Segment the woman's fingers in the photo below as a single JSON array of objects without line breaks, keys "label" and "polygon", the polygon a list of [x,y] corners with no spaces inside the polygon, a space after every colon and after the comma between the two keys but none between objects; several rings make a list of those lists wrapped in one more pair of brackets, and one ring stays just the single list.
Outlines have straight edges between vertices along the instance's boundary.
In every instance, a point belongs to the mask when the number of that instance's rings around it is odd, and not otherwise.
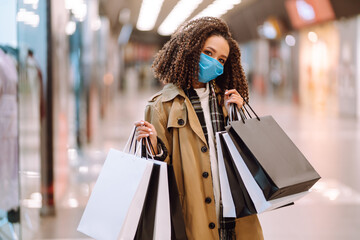
[{"label": "woman's fingers", "polygon": [[135,126],[138,128],[144,129],[142,127],[148,128],[150,130],[154,132],[156,132],[155,127],[150,123],[146,121],[140,120],[142,121],[135,122]]},{"label": "woman's fingers", "polygon": [[136,127],[145,126],[151,124],[146,121],[142,120],[140,121],[138,121],[134,123]]},{"label": "woman's fingers", "polygon": [[[136,140],[141,141],[141,139],[149,137],[150,139],[150,141],[153,146],[157,146],[157,135],[155,127],[150,123],[146,121],[142,120],[134,123],[136,127]],[[154,147],[154,154],[157,154],[157,149],[158,148]]]},{"label": "woman's fingers", "polygon": [[144,138],[149,137],[149,134],[143,134],[145,133],[141,134],[138,134],[136,138],[138,142],[139,141],[140,141]]},{"label": "woman's fingers", "polygon": [[157,144],[157,133],[154,126],[148,122],[143,120],[142,120],[134,123],[134,124],[136,127],[136,139],[139,141],[144,138],[149,137],[150,137],[150,142],[151,140],[152,144],[156,146]]},{"label": "woman's fingers", "polygon": [[228,102],[234,103],[238,103],[242,105],[243,105],[243,101],[244,102],[241,96],[239,96],[233,95],[235,96],[231,96],[228,100]]},{"label": "woman's fingers", "polygon": [[233,94],[237,95],[241,96],[240,95],[236,89],[232,89],[230,90],[226,90],[225,92],[225,96],[228,96]]},{"label": "woman's fingers", "polygon": [[138,121],[140,122],[136,122],[135,125],[138,128],[142,130],[147,129],[149,129],[147,130],[156,134],[156,130],[154,126],[150,123],[146,121]]},{"label": "woman's fingers", "polygon": [[138,127],[137,128],[137,132],[141,131],[151,133],[153,132],[153,129],[150,128],[145,126],[140,126]]},{"label": "woman's fingers", "polygon": [[226,106],[229,106],[230,103],[232,103],[236,104],[238,108],[240,108],[242,107],[244,103],[243,99],[240,95],[236,89],[232,89],[230,90],[226,90],[225,93],[225,98]]}]

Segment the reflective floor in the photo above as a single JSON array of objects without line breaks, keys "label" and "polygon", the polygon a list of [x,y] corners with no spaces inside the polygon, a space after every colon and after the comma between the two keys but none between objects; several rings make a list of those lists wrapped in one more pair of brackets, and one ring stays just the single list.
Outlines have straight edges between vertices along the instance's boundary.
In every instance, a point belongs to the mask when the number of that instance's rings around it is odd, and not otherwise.
[{"label": "reflective floor", "polygon": [[[278,122],[323,178],[314,187],[312,192],[299,201],[293,206],[276,210],[259,215],[266,240],[287,240],[291,239],[308,240],[353,240],[360,239],[360,177],[358,173],[360,169],[360,122],[352,118],[340,118],[336,116],[330,116],[321,112],[313,113],[285,101],[267,100],[253,96],[252,105],[259,115],[266,115],[271,114]],[[134,121],[142,119],[144,108],[147,100],[155,91],[128,95],[119,95],[110,108],[103,122],[97,122],[97,129],[94,134],[95,140],[81,152],[76,151],[72,141],[61,141],[70,137],[60,131],[56,143],[56,183],[55,187],[56,195],[56,216],[40,218],[39,213],[41,198],[39,194],[39,166],[36,154],[38,146],[38,137],[35,131],[30,131],[34,126],[22,126],[26,134],[22,136],[21,143],[28,148],[23,154],[27,161],[28,165],[22,165],[22,188],[25,207],[23,213],[22,239],[83,239],[88,237],[76,231],[82,213],[100,170],[109,148],[122,149],[130,133]],[[59,124],[69,124],[69,128],[73,127],[71,122],[67,123],[59,120]],[[67,113],[71,117],[72,109]],[[62,142],[71,142],[67,146]]]}]

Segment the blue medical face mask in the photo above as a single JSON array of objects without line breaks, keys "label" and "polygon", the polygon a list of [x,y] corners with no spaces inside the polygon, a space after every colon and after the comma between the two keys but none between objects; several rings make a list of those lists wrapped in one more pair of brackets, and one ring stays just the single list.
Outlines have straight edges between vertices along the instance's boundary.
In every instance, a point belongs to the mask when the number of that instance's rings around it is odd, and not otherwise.
[{"label": "blue medical face mask", "polygon": [[200,56],[199,69],[199,82],[206,83],[214,79],[223,73],[223,66],[220,62],[213,58],[203,53],[202,52]]}]

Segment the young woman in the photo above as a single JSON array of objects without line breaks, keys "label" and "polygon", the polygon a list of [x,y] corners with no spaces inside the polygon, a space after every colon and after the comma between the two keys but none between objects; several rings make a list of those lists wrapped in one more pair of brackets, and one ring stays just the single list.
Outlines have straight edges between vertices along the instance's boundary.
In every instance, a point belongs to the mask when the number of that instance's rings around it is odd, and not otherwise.
[{"label": "young woman", "polygon": [[248,85],[240,61],[240,51],[237,43],[231,36],[227,24],[221,19],[210,17],[204,17],[184,24],[176,31],[155,57],[153,68],[156,77],[166,84],[163,90],[153,96],[146,107],[145,121],[135,122],[138,140],[149,136],[152,143],[155,148],[157,158],[173,164],[183,210],[187,236],[189,240],[216,239],[263,239],[262,229],[256,215],[237,219],[230,223],[225,224],[220,214],[221,206],[219,176],[216,162],[217,158],[215,139],[215,132],[224,130],[225,121],[230,103],[236,104],[241,109],[243,102],[242,96],[248,101]]}]

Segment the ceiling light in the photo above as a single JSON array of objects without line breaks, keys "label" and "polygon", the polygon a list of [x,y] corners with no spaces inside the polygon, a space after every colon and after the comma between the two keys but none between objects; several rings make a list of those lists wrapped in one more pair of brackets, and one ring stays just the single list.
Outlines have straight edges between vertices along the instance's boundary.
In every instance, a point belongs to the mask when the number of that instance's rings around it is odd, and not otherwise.
[{"label": "ceiling light", "polygon": [[176,30],[178,26],[186,20],[198,6],[203,0],[180,0],[174,8],[163,22],[158,29],[158,33],[162,35],[170,35]]},{"label": "ceiling light", "polygon": [[130,21],[131,11],[129,8],[124,8],[120,11],[119,16],[119,22],[122,24],[126,24]]},{"label": "ceiling light", "polygon": [[76,23],[73,21],[69,21],[66,25],[65,31],[66,35],[71,35],[75,33],[76,29]]},{"label": "ceiling light", "polygon": [[318,35],[314,32],[309,32],[308,34],[308,38],[312,43],[316,43],[318,40]]},{"label": "ceiling light", "polygon": [[266,21],[263,25],[263,33],[266,38],[271,39],[276,39],[277,35],[277,32],[274,26],[268,21]]},{"label": "ceiling light", "polygon": [[296,8],[299,15],[302,19],[306,21],[310,21],[315,20],[315,12],[313,6],[307,3],[306,1],[302,0],[297,0],[296,3]]},{"label": "ceiling light", "polygon": [[93,31],[97,31],[100,30],[101,26],[101,20],[99,16],[97,17],[93,20],[91,24],[91,28]]},{"label": "ceiling light", "polygon": [[164,0],[143,0],[142,3],[140,10],[139,16],[136,27],[140,30],[143,31],[148,31],[153,29],[155,25],[157,19],[162,5]]},{"label": "ceiling light", "polygon": [[65,9],[70,10],[72,9],[75,1],[71,0],[65,0]]},{"label": "ceiling light", "polygon": [[296,41],[295,37],[291,35],[287,35],[285,39],[286,44],[289,46],[295,46],[296,42]]},{"label": "ceiling light", "polygon": [[26,9],[21,8],[17,14],[16,19],[19,22],[24,22],[24,24],[29,25],[33,27],[37,27],[39,25],[40,19],[39,15],[38,15],[31,11],[27,11]]},{"label": "ceiling light", "polygon": [[241,3],[241,0],[215,0],[212,4],[208,5],[205,9],[193,18],[194,19],[195,19],[206,16],[219,17],[223,15],[228,11],[234,7],[236,5]]},{"label": "ceiling light", "polygon": [[73,13],[75,18],[80,21],[83,21],[85,18],[87,14],[87,7],[86,3],[85,3],[81,1],[77,1],[75,5],[74,5],[72,9],[72,13]]}]

